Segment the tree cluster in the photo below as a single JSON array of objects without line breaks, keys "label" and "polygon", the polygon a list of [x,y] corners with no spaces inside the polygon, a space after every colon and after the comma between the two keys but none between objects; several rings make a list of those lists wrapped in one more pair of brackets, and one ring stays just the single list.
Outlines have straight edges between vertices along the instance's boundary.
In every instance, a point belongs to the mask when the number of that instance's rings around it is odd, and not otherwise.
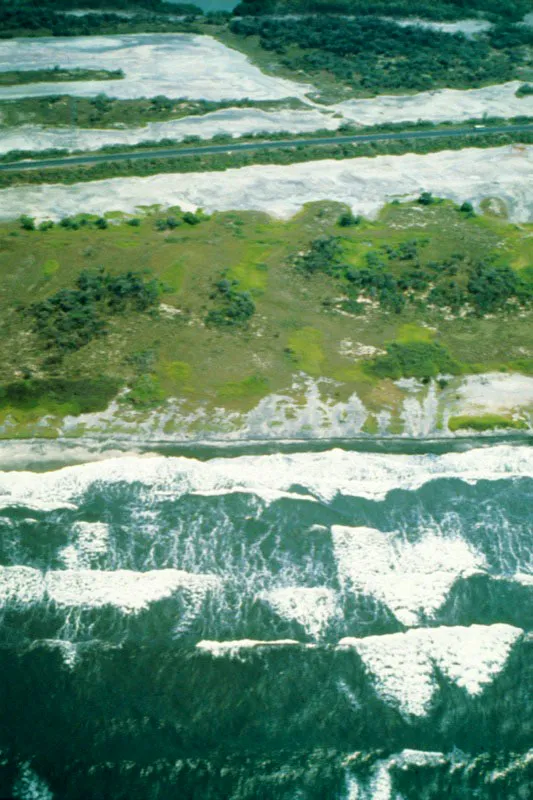
[{"label": "tree cluster", "polygon": [[215,283],[215,287],[210,297],[216,303],[216,307],[210,310],[205,319],[206,325],[220,327],[244,327],[248,322],[255,312],[255,305],[249,292],[238,291],[238,281],[234,280],[223,279]]},{"label": "tree cluster", "polygon": [[310,75],[326,71],[353,88],[370,92],[401,90],[426,90],[439,86],[462,87],[509,80],[513,77],[516,64],[521,61],[514,42],[514,29],[521,30],[520,26],[507,26],[497,38],[480,37],[471,40],[462,35],[430,30],[417,26],[400,26],[391,21],[369,16],[350,19],[329,15],[309,17],[303,25],[300,19],[252,17],[233,20],[230,27],[233,32],[241,36],[258,36],[262,48],[279,54],[284,65],[292,70],[300,70]]},{"label": "tree cluster", "polygon": [[375,358],[368,367],[372,373],[380,378],[389,378],[395,380],[405,377],[412,377],[427,380],[440,374],[457,374],[461,371],[460,366],[443,346],[436,342],[426,342],[415,341],[407,343],[394,342],[386,345],[386,354]]},{"label": "tree cluster", "polygon": [[[175,17],[180,14],[179,6],[160,3],[165,6],[164,13],[162,8],[150,8],[148,0],[146,7],[136,3],[137,14],[126,18],[110,11],[104,10],[79,16],[65,14],[64,10],[75,7],[74,4],[62,8],[57,4],[42,5],[25,0],[17,3],[10,0],[0,0],[0,38],[10,38],[14,36],[42,35],[69,36],[94,35],[112,33],[144,32],[153,31],[157,32],[189,30],[191,22],[203,12],[190,4],[184,4],[182,13],[188,15],[182,20]],[[77,7],[88,7],[86,3],[78,3]],[[173,17],[167,16],[170,8]],[[109,8],[109,3],[105,3],[105,7]]]},{"label": "tree cluster", "polygon": [[[334,277],[342,283],[347,299],[341,302],[341,308],[351,313],[362,313],[366,305],[358,300],[361,296],[378,303],[382,309],[400,314],[408,303],[420,304],[449,309],[455,314],[465,307],[478,316],[504,310],[511,300],[520,305],[527,305],[533,302],[533,282],[523,278],[508,266],[497,266],[487,261],[474,264],[466,263],[461,254],[455,254],[446,259],[421,264],[420,251],[428,240],[407,240],[394,247],[388,244],[379,249],[368,252],[365,257],[366,266],[355,267],[343,261],[342,239],[331,236],[324,236],[311,241],[306,253],[293,259],[296,268],[310,276],[319,273]],[[469,212],[470,203],[467,207],[462,213]]]},{"label": "tree cluster", "polygon": [[147,279],[142,273],[130,271],[113,275],[101,269],[96,271],[85,270],[80,273],[74,289],[62,289],[45,300],[30,306],[27,311],[32,320],[34,330],[44,341],[48,349],[55,349],[60,352],[76,351],[90,342],[93,338],[106,334],[108,329],[107,322],[110,316],[128,309],[140,312],[145,311],[156,304],[162,290],[160,282],[154,278]]},{"label": "tree cluster", "polygon": [[419,17],[438,20],[456,20],[483,14],[492,18],[516,21],[521,19],[531,9],[529,0],[507,0],[505,3],[499,0],[418,0],[241,0],[232,13],[237,16],[298,13],[377,15],[393,17]]}]

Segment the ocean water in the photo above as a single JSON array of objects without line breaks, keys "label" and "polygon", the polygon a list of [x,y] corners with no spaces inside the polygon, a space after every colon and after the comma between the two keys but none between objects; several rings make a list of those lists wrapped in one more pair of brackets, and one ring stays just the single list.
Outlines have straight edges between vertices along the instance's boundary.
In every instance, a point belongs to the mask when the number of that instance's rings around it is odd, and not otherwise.
[{"label": "ocean water", "polygon": [[0,494],[0,796],[28,800],[124,798],[142,799],[185,798],[252,800],[432,800],[449,799],[526,800],[533,797],[533,552],[532,541],[533,449],[527,442],[463,443],[382,445],[365,450],[270,444],[268,450],[190,448],[180,453],[84,454],[82,447],[62,451],[55,445],[49,460],[1,451]]}]

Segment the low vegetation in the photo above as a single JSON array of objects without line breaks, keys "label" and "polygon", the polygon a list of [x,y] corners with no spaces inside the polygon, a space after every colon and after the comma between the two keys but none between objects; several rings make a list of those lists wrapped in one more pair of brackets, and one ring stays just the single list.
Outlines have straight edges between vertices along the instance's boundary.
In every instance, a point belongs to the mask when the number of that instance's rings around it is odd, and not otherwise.
[{"label": "low vegetation", "polygon": [[88,98],[57,94],[44,97],[31,97],[0,101],[0,127],[9,128],[29,124],[37,124],[53,127],[62,127],[75,125],[79,128],[93,128],[142,127],[149,123],[202,115],[227,108],[255,108],[267,110],[274,110],[301,105],[298,100],[264,101],[240,100],[222,101],[192,100],[184,98],[172,99],[162,96],[150,98],[118,99],[102,94],[92,98]]},{"label": "low vegetation", "polygon": [[[56,3],[37,4],[30,0],[24,0],[14,3],[9,0],[0,0],[0,29],[2,38],[10,38],[20,36],[73,36],[152,32],[198,31],[195,21],[201,17],[202,12],[199,8],[189,4],[145,3],[133,2],[127,6],[135,11],[133,15],[124,16],[109,10],[109,4],[89,7],[97,13],[90,13],[79,16],[63,13],[75,6],[61,7]],[[114,10],[120,8],[114,3]],[[83,4],[75,4],[79,9]]]},{"label": "low vegetation", "polygon": [[100,80],[118,80],[124,78],[124,74],[122,70],[89,69],[75,68],[69,69],[56,66],[54,68],[37,70],[17,70],[0,72],[0,86],[6,86],[19,85],[40,82],[54,82],[77,81]]},{"label": "low vegetation", "polygon": [[106,273],[102,267],[95,271],[83,270],[76,279],[75,288],[63,288],[41,301],[21,310],[26,312],[32,320],[32,328],[42,341],[46,350],[53,350],[53,355],[48,358],[48,363],[58,363],[63,352],[76,351],[88,344],[91,340],[108,332],[107,319],[116,314],[131,309],[141,312],[157,304],[162,287],[154,277],[149,279],[137,272],[129,271],[117,274]]},{"label": "low vegetation", "polygon": [[[312,203],[287,223],[253,211],[194,215],[202,224],[166,224],[185,216],[181,209],[148,208],[133,216],[114,214],[99,218],[81,215],[61,221],[36,223],[31,217],[0,225],[0,332],[2,336],[0,420],[14,419],[21,435],[30,435],[28,425],[48,414],[63,415],[101,408],[122,388],[121,402],[140,411],[158,406],[168,397],[178,397],[192,410],[202,403],[238,410],[250,408],[267,393],[285,390],[299,373],[330,380],[324,391],[341,400],[356,390],[371,414],[388,408],[394,415],[403,396],[393,381],[401,377],[427,381],[438,376],[443,386],[451,376],[497,369],[519,370],[533,375],[532,309],[529,300],[533,283],[531,226],[510,225],[500,216],[462,211],[460,206],[433,197],[430,203],[389,204],[374,222],[353,216],[347,208],[335,203]],[[427,302],[429,293],[453,280],[468,299],[458,306]]]},{"label": "low vegetation", "polygon": [[533,84],[523,84],[517,89],[516,94],[517,97],[524,97],[528,96],[533,95]]},{"label": "low vegetation", "polygon": [[225,278],[216,282],[210,298],[214,303],[214,307],[208,313],[205,320],[207,325],[222,327],[245,327],[255,311],[255,305],[249,292],[238,290],[239,282],[236,280],[229,280]]},{"label": "low vegetation", "polygon": [[[322,236],[312,241],[307,251],[295,257],[295,267],[310,277],[320,272],[337,279],[339,288],[345,295],[339,306],[344,310],[356,314],[365,312],[369,301],[386,310],[400,315],[409,304],[421,309],[426,306],[448,309],[449,313],[480,316],[519,306],[528,307],[533,304],[533,283],[529,274],[519,275],[507,265],[499,265],[496,253],[482,261],[460,252],[452,253],[449,258],[438,261],[424,257],[424,252],[432,243],[427,237],[403,241],[397,248],[388,243],[366,252],[360,266],[354,267],[349,258],[351,247],[343,247],[342,236]],[[435,202],[430,193],[422,193],[419,204],[429,206]],[[463,203],[458,212],[473,217],[473,206],[469,203]],[[346,227],[347,215],[340,215],[339,226]]]},{"label": "low vegetation", "polygon": [[512,429],[517,430],[525,430],[528,426],[524,420],[493,414],[480,415],[482,416],[467,415],[451,417],[448,422],[449,431],[455,432],[463,430],[471,430],[477,432],[487,432],[487,431]]},{"label": "low vegetation", "polygon": [[304,76],[318,85],[327,85],[327,81],[354,94],[369,94],[431,90],[438,87],[466,88],[508,81],[517,76],[517,67],[531,64],[532,30],[525,26],[502,24],[475,39],[467,39],[463,34],[454,34],[413,26],[398,26],[395,22],[374,16],[358,16],[351,18],[321,15],[307,18],[304,26],[298,18],[249,16],[233,20],[229,29],[238,39],[249,38],[281,66],[294,75]]},{"label": "low vegetation", "polygon": [[510,0],[504,4],[497,0],[470,0],[467,5],[463,0],[438,0],[434,3],[427,0],[241,0],[234,11],[234,15],[251,15],[297,13],[323,13],[334,14],[381,15],[393,17],[418,17],[437,20],[454,20],[486,14],[489,18],[518,21],[531,10],[529,0]]}]

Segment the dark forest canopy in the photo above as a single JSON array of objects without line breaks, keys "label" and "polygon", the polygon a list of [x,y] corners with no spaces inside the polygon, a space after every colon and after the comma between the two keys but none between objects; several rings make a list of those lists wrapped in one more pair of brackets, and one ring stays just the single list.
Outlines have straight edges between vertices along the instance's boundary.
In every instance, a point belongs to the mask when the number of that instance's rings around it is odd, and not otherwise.
[{"label": "dark forest canopy", "polygon": [[308,17],[304,26],[298,18],[247,17],[233,20],[230,30],[241,36],[258,36],[261,47],[265,50],[277,53],[285,67],[311,77],[322,72],[327,72],[354,89],[368,92],[406,90],[420,91],[441,86],[460,88],[508,81],[514,77],[516,66],[527,61],[526,47],[532,43],[533,32],[528,26],[498,25],[485,36],[470,40],[461,34],[452,34],[429,30],[418,26],[404,26],[376,17],[367,16],[349,19],[328,15]]},{"label": "dark forest canopy", "polygon": [[3,0],[0,5],[8,7],[12,10],[33,7],[37,9],[47,8],[56,11],[64,11],[80,9],[87,10],[98,10],[102,9],[109,12],[126,9],[134,11],[139,10],[177,14],[203,14],[202,10],[192,3],[184,2],[167,2],[163,0],[45,0],[41,3],[36,0]]},{"label": "dark forest canopy", "polygon": [[502,18],[509,21],[518,20],[533,9],[531,0],[320,0],[242,0],[233,11],[235,15],[248,15],[302,13],[315,13],[381,15],[399,17],[423,17],[429,19],[453,20],[483,16]]},{"label": "dark forest canopy", "polygon": [[[112,33],[167,32],[189,30],[187,21],[202,17],[203,12],[195,6],[188,4],[170,4],[155,0],[136,0],[135,4],[127,0],[121,5],[122,0],[114,3],[114,9],[118,12],[109,11],[110,0],[78,0],[49,0],[45,5],[34,0],[0,0],[0,38],[10,38],[16,36],[41,36],[45,35],[62,36],[100,35]],[[81,16],[64,13],[69,10],[73,10],[76,6],[96,13],[88,13]],[[120,10],[127,8],[134,13],[126,18],[120,15]]]}]

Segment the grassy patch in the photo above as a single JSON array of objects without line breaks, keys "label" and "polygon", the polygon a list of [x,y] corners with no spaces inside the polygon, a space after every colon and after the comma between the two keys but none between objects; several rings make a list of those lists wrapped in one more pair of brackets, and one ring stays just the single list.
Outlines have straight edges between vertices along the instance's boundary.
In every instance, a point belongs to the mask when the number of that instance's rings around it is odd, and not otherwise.
[{"label": "grassy patch", "polygon": [[471,416],[467,415],[451,417],[448,422],[449,431],[455,432],[459,430],[473,430],[477,432],[482,432],[491,430],[502,429],[527,430],[528,426],[524,420],[518,420],[508,417],[490,414],[478,416]]},{"label": "grassy patch", "polygon": [[246,399],[257,399],[268,393],[269,384],[268,379],[261,375],[255,374],[245,378],[240,381],[229,382],[224,384],[219,388],[218,395],[223,400]]},{"label": "grassy patch", "polygon": [[58,270],[60,265],[57,259],[50,258],[45,261],[42,268],[43,274],[46,278],[51,278]]},{"label": "grassy patch", "polygon": [[414,342],[421,343],[432,343],[435,336],[435,331],[426,327],[424,327],[415,323],[407,323],[400,326],[396,339],[397,342],[403,345],[407,345]]},{"label": "grassy patch", "polygon": [[310,327],[306,327],[294,332],[289,338],[288,343],[287,352],[299,369],[312,375],[317,376],[321,374],[321,369],[324,359],[324,352],[322,344],[323,340],[323,335],[320,331]]}]

